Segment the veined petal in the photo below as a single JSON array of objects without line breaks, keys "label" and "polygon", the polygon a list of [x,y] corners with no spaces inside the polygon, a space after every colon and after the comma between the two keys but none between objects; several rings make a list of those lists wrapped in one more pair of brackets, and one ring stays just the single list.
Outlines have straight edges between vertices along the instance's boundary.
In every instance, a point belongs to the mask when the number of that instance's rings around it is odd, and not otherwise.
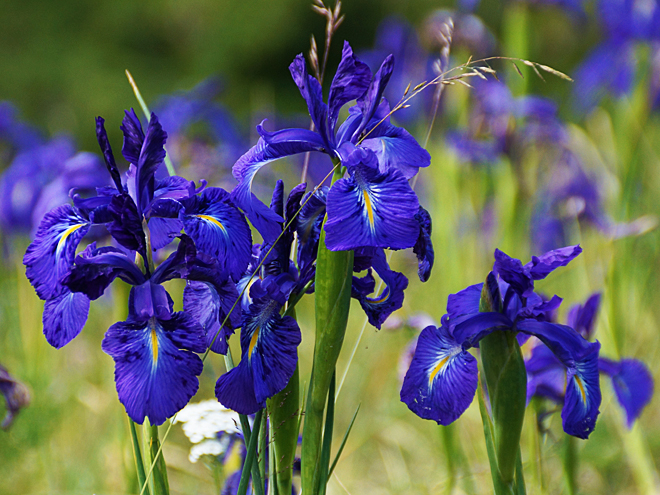
[{"label": "veined petal", "polygon": [[465,411],[472,401],[477,387],[478,375],[476,359],[463,349],[460,344],[453,339],[448,328],[429,326],[424,329],[418,339],[414,356],[404,380],[400,395],[401,399],[416,414],[422,418],[436,421],[443,426],[454,422]]},{"label": "veined petal", "polygon": [[239,280],[245,271],[251,258],[252,239],[250,229],[243,215],[232,203],[227,192],[219,188],[207,188],[200,195],[184,202],[185,206],[184,226],[186,233],[194,240],[198,250],[218,258],[222,267],[228,271],[234,280]]},{"label": "veined petal", "polygon": [[627,428],[631,428],[633,423],[639,416],[644,408],[650,401],[653,395],[654,383],[650,372],[647,366],[639,360],[633,359],[624,359],[618,362],[609,360],[602,358],[598,359],[599,372],[607,374],[611,378],[613,387],[619,403],[625,411]]},{"label": "veined petal", "polygon": [[371,80],[372,74],[367,64],[362,62],[354,56],[352,49],[346,40],[343,47],[342,57],[332,82],[330,89],[328,101],[329,110],[328,121],[329,132],[333,134],[335,129],[339,112],[343,105],[362,96],[369,86]]},{"label": "veined petal", "polygon": [[29,246],[24,257],[23,262],[26,267],[26,274],[38,295],[42,300],[48,300],[58,295],[62,288],[60,280],[68,273],[73,263],[76,249],[82,238],[89,231],[90,223],[85,219],[70,205],[64,205],[54,209],[45,215],[38,229],[35,239]]},{"label": "veined petal", "polygon": [[202,352],[205,347],[203,332],[199,324],[184,313],[175,313],[170,321],[162,322],[154,318],[144,321],[130,320],[113,324],[106,334],[102,345],[104,352],[112,356],[115,362],[115,377],[119,399],[125,407],[128,415],[137,423],[142,423],[147,416],[152,424],[159,425],[185,406],[198,389],[198,377],[202,370],[202,360],[190,350]]},{"label": "veined petal", "polygon": [[587,438],[595,426],[601,400],[598,372],[598,355],[600,347],[599,342],[589,343],[574,330],[568,326],[536,320],[523,320],[516,323],[516,330],[537,337],[552,351],[567,369],[566,382],[566,390],[562,415],[564,431],[569,434],[582,438]]},{"label": "veined petal", "polygon": [[65,345],[78,335],[84,326],[88,316],[90,301],[84,294],[70,292],[67,288],[63,288],[60,294],[46,301],[43,312],[43,331],[47,341],[54,347],[59,349]]},{"label": "veined petal", "polygon": [[215,353],[226,354],[228,346],[227,340],[234,332],[234,328],[240,325],[240,307],[234,308],[226,324],[221,328],[222,324],[238,296],[238,292],[232,283],[228,283],[219,290],[217,285],[207,282],[189,281],[184,289],[183,300],[184,310],[196,319],[202,326],[206,335],[207,346]]},{"label": "veined petal", "polygon": [[364,163],[374,156],[365,150],[358,150],[350,156],[361,155],[354,167],[352,177],[338,180],[329,191],[327,200],[326,243],[330,250],[349,250],[364,246],[400,249],[411,247],[415,244],[419,234],[419,224],[415,217],[419,209],[418,199],[405,178],[396,169],[384,174]]},{"label": "veined petal", "polygon": [[125,111],[125,116],[120,127],[124,135],[122,151],[123,156],[130,164],[137,165],[142,147],[145,138],[141,123],[133,108],[129,111]]},{"label": "veined petal", "polygon": [[138,207],[138,211],[142,213],[148,210],[148,206],[154,197],[155,185],[155,175],[156,171],[165,158],[166,154],[164,146],[167,138],[167,134],[162,128],[156,115],[152,113],[145,137],[140,152],[139,160],[135,165],[137,166],[136,185],[136,191]]},{"label": "veined petal", "polygon": [[182,221],[177,218],[167,218],[153,217],[149,219],[148,224],[150,234],[151,246],[153,250],[159,250],[171,243],[176,237],[180,235],[184,225]]},{"label": "veined petal", "polygon": [[[281,391],[286,385],[293,374],[297,363],[297,348],[301,340],[300,330],[296,321],[288,316],[282,317],[279,313],[281,305],[275,301],[265,298],[250,305],[249,311],[244,314],[241,336],[242,359],[236,370],[221,376],[216,385],[216,396],[222,404],[243,414],[252,414],[265,405],[266,399]],[[233,390],[240,382],[244,388],[240,393]]]},{"label": "veined petal", "polygon": [[382,63],[375,75],[363,97],[358,100],[358,106],[361,110],[362,115],[362,119],[358,128],[353,135],[353,143],[357,140],[362,132],[366,129],[379,108],[384,90],[392,74],[394,63],[394,56],[388,55]]}]

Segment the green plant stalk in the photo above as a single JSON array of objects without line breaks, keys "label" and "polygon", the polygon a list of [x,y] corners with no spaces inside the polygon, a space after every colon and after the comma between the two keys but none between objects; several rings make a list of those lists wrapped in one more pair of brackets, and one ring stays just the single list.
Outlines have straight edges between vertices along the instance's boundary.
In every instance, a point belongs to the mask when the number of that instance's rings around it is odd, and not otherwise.
[{"label": "green plant stalk", "polygon": [[570,435],[566,434],[564,439],[563,458],[563,471],[568,495],[575,495],[577,492],[577,483],[578,461],[576,438]]},{"label": "green plant stalk", "polygon": [[[261,409],[255,414],[254,429],[248,442],[247,452],[243,467],[238,489],[237,495],[246,495],[250,477],[250,471],[254,472],[254,466],[257,466],[256,472],[259,473],[258,467],[254,461],[257,454],[257,444],[259,436],[258,432],[259,432],[263,414],[263,409]],[[262,482],[253,477],[253,488],[256,488],[257,481]]]},{"label": "green plant stalk", "polygon": [[[504,52],[507,56],[524,59],[529,59],[529,17],[528,6],[522,2],[509,2],[505,9],[503,21],[504,45]],[[528,93],[528,78],[521,77],[515,67],[512,67],[507,71],[509,76],[507,80],[512,92],[515,96],[521,96]]]},{"label": "green plant stalk", "polygon": [[[133,450],[139,486],[140,489],[145,485],[146,481],[146,473],[144,467],[143,459],[139,443],[139,440],[137,432],[136,425],[130,417],[128,419],[130,432],[131,434]],[[144,494],[151,495],[147,487]]]},{"label": "green plant stalk", "polygon": [[325,425],[323,437],[321,456],[321,460],[317,477],[315,474],[315,493],[321,495],[325,495],[329,476],[329,466],[331,451],[334,421],[335,392],[336,384],[336,373],[333,373],[328,393],[328,401]]},{"label": "green plant stalk", "polygon": [[[151,425],[147,417],[144,419],[143,429],[146,445],[145,449],[147,460],[147,465],[154,465],[151,475],[148,480],[148,487],[153,495],[169,495],[169,486],[165,461],[162,452],[160,448],[160,444],[157,425]],[[159,449],[161,451],[159,456]]]},{"label": "green plant stalk", "polygon": [[[502,481],[508,485],[513,485],[526,405],[527,379],[525,365],[515,331],[495,331],[480,341],[481,360],[491,406],[493,426],[492,431],[497,468]],[[480,301],[480,312],[498,311],[501,303],[495,280],[491,274],[484,284]],[[490,290],[494,290],[497,294],[491,295]]]},{"label": "green plant stalk", "polygon": [[456,483],[456,464],[458,460],[458,456],[456,454],[455,431],[455,424],[451,424],[446,426],[439,426],[443,446],[446,460],[446,465],[448,480],[446,492],[450,494],[453,493]]},{"label": "green plant stalk", "polygon": [[291,494],[293,467],[299,430],[300,401],[299,382],[299,371],[297,366],[293,375],[284,389],[273,397],[267,400],[267,406],[272,432],[270,444],[275,462],[274,469],[276,481],[277,492],[281,494]]},{"label": "green plant stalk", "polygon": [[[325,244],[325,231],[321,230],[316,268],[315,287],[316,339],[303,431],[301,476],[303,493],[316,495],[313,489],[315,472],[320,460],[324,411],[328,392],[335,367],[343,342],[349,314],[354,251],[329,251]],[[333,183],[342,177],[343,173],[340,166],[333,176]]]}]

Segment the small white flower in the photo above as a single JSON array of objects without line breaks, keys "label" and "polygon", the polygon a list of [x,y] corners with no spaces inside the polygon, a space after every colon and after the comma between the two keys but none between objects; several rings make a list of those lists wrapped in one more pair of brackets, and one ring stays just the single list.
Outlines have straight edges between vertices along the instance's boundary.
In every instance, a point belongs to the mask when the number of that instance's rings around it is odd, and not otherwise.
[{"label": "small white flower", "polygon": [[[240,433],[239,417],[236,412],[226,408],[216,400],[211,399],[197,403],[190,403],[178,413],[175,422],[184,423],[182,428],[185,434],[193,444],[197,444],[207,439],[217,442],[218,433],[223,432],[230,434]],[[194,453],[191,449],[191,461]]]}]

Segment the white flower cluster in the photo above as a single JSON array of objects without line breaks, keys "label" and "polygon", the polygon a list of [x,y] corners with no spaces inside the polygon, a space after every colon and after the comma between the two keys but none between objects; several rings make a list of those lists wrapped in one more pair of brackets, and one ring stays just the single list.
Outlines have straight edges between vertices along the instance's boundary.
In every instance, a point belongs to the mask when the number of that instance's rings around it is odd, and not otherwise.
[{"label": "white flower cluster", "polygon": [[[188,459],[195,464],[203,454],[217,456],[222,454],[227,450],[230,440],[229,435],[241,433],[241,429],[239,425],[239,417],[237,413],[224,407],[217,400],[212,399],[196,403],[190,403],[177,414],[175,422],[183,424],[182,428],[185,434],[193,444]],[[219,439],[218,434],[222,432],[227,433]]]}]

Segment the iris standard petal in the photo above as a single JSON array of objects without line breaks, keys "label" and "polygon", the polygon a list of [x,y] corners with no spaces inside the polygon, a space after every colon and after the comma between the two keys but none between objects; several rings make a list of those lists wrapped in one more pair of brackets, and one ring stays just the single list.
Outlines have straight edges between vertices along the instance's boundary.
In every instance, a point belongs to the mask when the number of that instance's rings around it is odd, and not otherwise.
[{"label": "iris standard petal", "polygon": [[522,297],[529,297],[532,293],[534,288],[532,279],[527,268],[527,264],[524,268],[522,263],[517,259],[511,257],[497,248],[494,253],[495,261],[492,271],[499,275],[501,279],[508,283],[514,291]]},{"label": "iris standard petal", "polygon": [[596,293],[589,297],[589,298],[584,305],[574,305],[569,311],[567,318],[567,322],[568,326],[572,327],[586,339],[589,340],[593,334],[594,326],[597,313],[600,305],[601,295],[600,293]]},{"label": "iris standard petal", "polygon": [[203,353],[205,345],[203,332],[200,325],[184,313],[175,313],[170,321],[162,322],[154,318],[144,321],[130,320],[114,324],[107,332],[102,344],[103,350],[115,360],[115,378],[119,399],[126,409],[127,414],[137,423],[142,423],[147,416],[152,424],[159,425],[185,406],[198,389],[198,377],[202,370],[202,360],[190,350]]},{"label": "iris standard petal", "polygon": [[132,164],[137,165],[142,147],[145,138],[141,123],[134,110],[133,109],[125,111],[125,116],[120,127],[124,135],[122,154],[127,161]]},{"label": "iris standard petal", "polygon": [[59,349],[65,345],[78,335],[84,326],[88,316],[90,301],[88,297],[81,293],[73,293],[67,288],[63,288],[60,294],[46,301],[43,312],[43,331],[47,341],[54,347]]},{"label": "iris standard petal", "polygon": [[372,74],[367,64],[362,62],[354,56],[352,49],[346,40],[343,46],[342,57],[330,87],[328,102],[329,111],[328,116],[328,130],[333,135],[335,129],[339,112],[342,106],[350,101],[355,100],[362,96],[368,88],[371,81]]},{"label": "iris standard petal", "polygon": [[404,380],[400,395],[401,399],[416,414],[422,418],[436,421],[442,425],[450,424],[458,418],[468,407],[472,401],[477,387],[478,375],[476,359],[467,352],[462,350],[461,345],[452,338],[448,328],[429,326],[424,329],[418,339],[414,356]]},{"label": "iris standard petal", "polygon": [[334,251],[355,249],[359,247],[368,246],[397,249],[413,247],[419,235],[419,224],[415,217],[419,209],[418,199],[403,175],[394,169],[384,174],[364,163],[371,152],[357,150],[351,157],[359,153],[364,156],[354,165],[351,177],[337,181],[329,191],[327,199],[327,219],[325,226],[327,248]]},{"label": "iris standard petal", "polygon": [[628,428],[631,428],[633,423],[639,416],[644,407],[649,403],[653,395],[654,383],[650,372],[646,365],[640,361],[635,359],[624,359],[618,362],[600,358],[598,361],[600,371],[610,376],[619,404],[623,407],[626,415],[626,423]]},{"label": "iris standard petal", "polygon": [[389,81],[392,74],[394,63],[394,56],[388,55],[384,60],[375,75],[363,97],[359,99],[357,106],[361,109],[362,117],[359,127],[354,132],[352,141],[356,142],[362,132],[366,130],[368,126],[380,107],[383,93]]},{"label": "iris standard petal", "polygon": [[118,167],[117,167],[107,135],[104,125],[105,120],[101,117],[96,117],[96,132],[99,145],[103,154],[105,163],[108,170],[117,189],[120,193],[124,191]]},{"label": "iris standard petal", "polygon": [[145,137],[140,152],[139,160],[135,165],[137,166],[136,185],[136,193],[139,213],[145,212],[154,197],[155,185],[155,174],[157,169],[164,161],[166,154],[164,146],[167,138],[167,134],[162,128],[156,115],[152,113]]},{"label": "iris standard petal", "polygon": [[23,263],[26,267],[26,274],[37,294],[43,301],[56,296],[61,290],[60,280],[68,273],[73,263],[76,249],[84,235],[88,232],[90,225],[71,205],[64,205],[54,209],[45,215],[38,229],[34,240],[29,246],[23,259]]},{"label": "iris standard petal", "polygon": [[532,261],[523,266],[528,272],[533,280],[540,280],[545,278],[550,273],[561,266],[565,266],[582,252],[582,248],[578,245],[552,250],[538,257],[532,255]]},{"label": "iris standard petal", "polygon": [[332,148],[334,137],[328,128],[328,107],[323,101],[321,84],[316,79],[308,74],[305,59],[303,55],[299,53],[289,67],[291,75],[307,105],[310,116],[323,141],[328,149]]},{"label": "iris standard petal", "polygon": [[114,239],[125,248],[132,251],[137,251],[142,254],[146,259],[146,239],[142,225],[142,218],[134,201],[128,194],[118,194],[112,198],[108,206],[107,211],[112,217],[112,221],[106,224],[106,227]]},{"label": "iris standard petal", "polygon": [[194,240],[198,250],[218,258],[222,267],[227,270],[234,280],[239,280],[245,271],[251,258],[252,239],[250,229],[242,213],[233,205],[227,192],[220,188],[207,188],[200,195],[183,202],[185,206],[184,226],[185,232]]}]

